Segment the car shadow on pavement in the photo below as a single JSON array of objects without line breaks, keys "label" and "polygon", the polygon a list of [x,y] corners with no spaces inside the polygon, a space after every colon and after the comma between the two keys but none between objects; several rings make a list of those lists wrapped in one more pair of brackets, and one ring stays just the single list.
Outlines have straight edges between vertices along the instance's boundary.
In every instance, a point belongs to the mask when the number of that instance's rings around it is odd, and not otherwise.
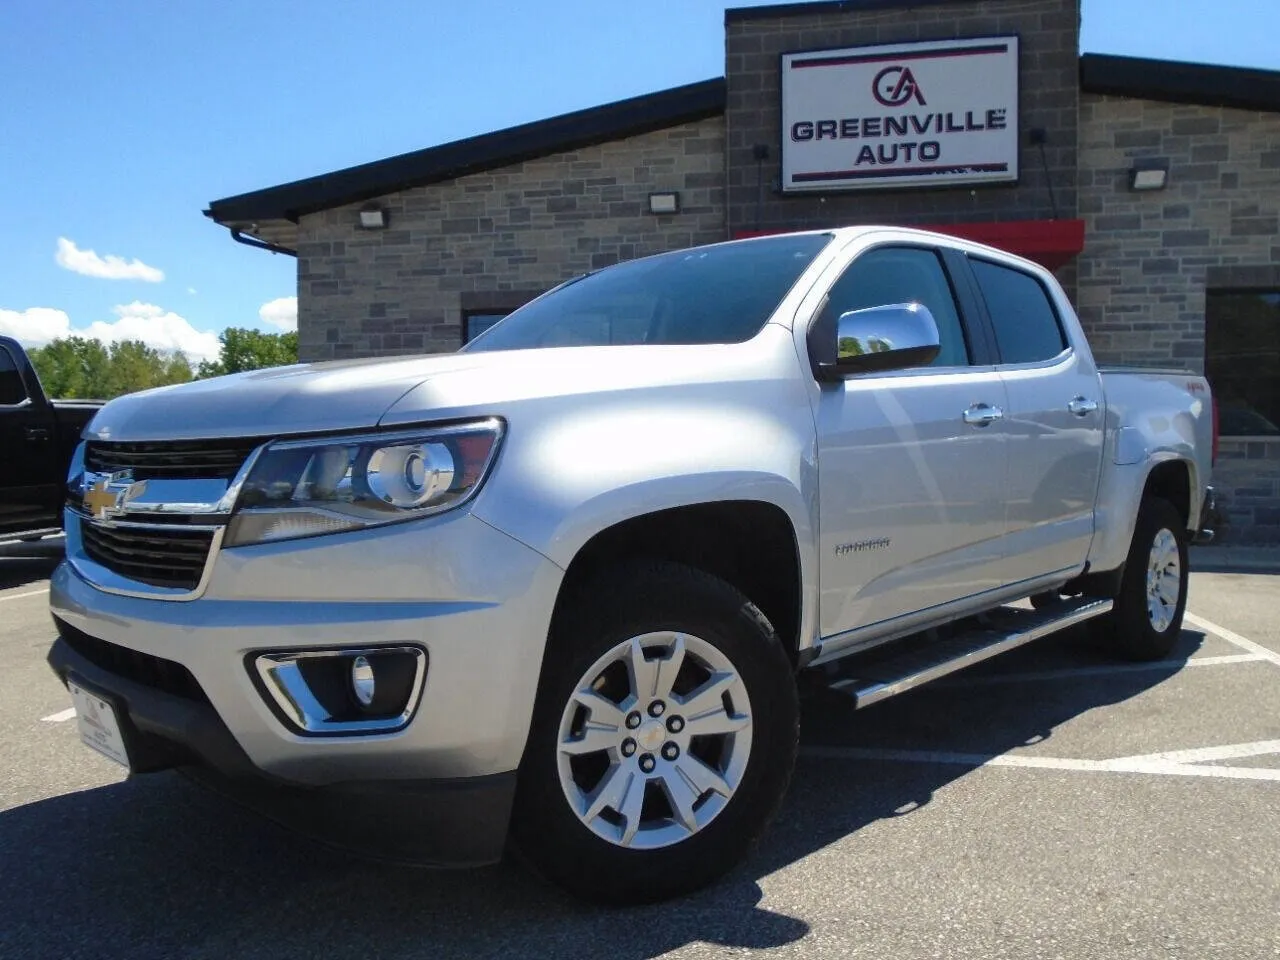
[{"label": "car shadow on pavement", "polygon": [[[677,902],[613,911],[575,902],[509,864],[474,871],[438,871],[375,864],[312,844],[234,806],[172,772],[25,804],[0,814],[0,955],[30,957],[318,957],[592,957],[644,960],[697,941],[737,949],[778,947],[804,939],[810,928],[803,920],[761,906],[769,876],[845,839],[848,857],[857,858],[858,830],[878,821],[908,815],[972,768],[928,763],[822,762],[802,754],[785,807],[753,857],[719,885]],[[1178,672],[1178,662],[1166,668],[1093,675],[1047,684],[994,684],[977,696],[961,687],[929,686],[860,714],[839,696],[822,691],[804,697],[804,745],[882,746],[991,755],[1050,737],[1057,726],[1087,711],[1133,697]],[[973,669],[983,674],[1082,667],[1110,662],[1078,637],[1064,634]],[[1203,637],[1187,630],[1177,653],[1179,660],[1195,652]],[[348,841],[358,847],[361,825],[352,821]]]},{"label": "car shadow on pavement", "polygon": [[12,589],[49,578],[64,554],[64,540],[60,536],[32,542],[12,541],[0,543],[0,590]]}]

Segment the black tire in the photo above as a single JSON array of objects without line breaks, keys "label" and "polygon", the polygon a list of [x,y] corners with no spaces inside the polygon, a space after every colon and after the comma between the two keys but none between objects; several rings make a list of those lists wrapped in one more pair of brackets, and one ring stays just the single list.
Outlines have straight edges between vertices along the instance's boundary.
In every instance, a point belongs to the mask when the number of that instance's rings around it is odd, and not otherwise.
[{"label": "black tire", "polygon": [[[1158,498],[1147,498],[1141,504],[1120,588],[1113,611],[1100,623],[1102,637],[1108,650],[1129,661],[1152,661],[1167,658],[1178,641],[1186,604],[1189,568],[1185,524],[1176,508],[1168,501]],[[1176,543],[1179,569],[1177,598],[1172,618],[1162,630],[1157,630],[1148,611],[1147,576],[1152,547],[1164,530],[1172,535]]]},{"label": "black tire", "polygon": [[[746,855],[775,815],[789,782],[797,751],[799,714],[793,668],[772,628],[760,611],[728,583],[698,570],[666,561],[617,568],[584,584],[562,600],[553,623],[526,750],[520,770],[511,828],[512,851],[542,876],[580,898],[616,905],[653,902],[685,894],[719,879]],[[653,850],[625,847],[597,835],[572,811],[559,777],[558,752],[561,719],[577,683],[598,659],[629,638],[660,631],[675,631],[701,638],[726,656],[746,687],[752,720],[750,749],[736,790],[712,820],[683,840]]]}]

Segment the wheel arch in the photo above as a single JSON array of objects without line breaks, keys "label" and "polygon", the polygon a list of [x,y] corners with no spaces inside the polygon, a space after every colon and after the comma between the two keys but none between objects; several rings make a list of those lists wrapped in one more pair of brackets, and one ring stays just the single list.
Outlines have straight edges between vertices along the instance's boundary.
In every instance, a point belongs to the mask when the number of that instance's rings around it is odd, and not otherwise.
[{"label": "wheel arch", "polygon": [[1197,497],[1197,468],[1195,463],[1175,453],[1166,452],[1139,463],[1127,464],[1107,464],[1099,491],[1095,522],[1095,536],[1089,559],[1090,576],[1103,576],[1108,584],[1122,575],[1134,534],[1138,512],[1144,500],[1152,496],[1170,500],[1188,531],[1193,531],[1199,520],[1200,504]]},{"label": "wheel arch", "polygon": [[1163,460],[1154,464],[1148,473],[1142,491],[1140,502],[1151,497],[1158,497],[1171,503],[1178,512],[1184,524],[1185,529],[1192,530],[1192,496],[1194,464],[1180,458]]},{"label": "wheel arch", "polygon": [[739,499],[702,502],[665,508],[628,517],[597,532],[578,548],[567,568],[555,604],[553,619],[564,615],[566,601],[591,578],[615,565],[636,560],[664,560],[683,564],[716,576],[735,587],[765,614],[794,663],[804,647],[806,604],[801,540],[791,517],[779,504],[763,500]]}]

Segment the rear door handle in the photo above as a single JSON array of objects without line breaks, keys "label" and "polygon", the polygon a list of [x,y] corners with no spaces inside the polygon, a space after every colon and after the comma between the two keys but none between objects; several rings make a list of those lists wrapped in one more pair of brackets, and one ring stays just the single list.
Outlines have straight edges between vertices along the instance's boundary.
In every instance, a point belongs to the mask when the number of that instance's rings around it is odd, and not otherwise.
[{"label": "rear door handle", "polygon": [[1068,402],[1067,407],[1070,413],[1078,417],[1083,417],[1095,412],[1098,408],[1098,403],[1082,396],[1077,396]]},{"label": "rear door handle", "polygon": [[35,441],[43,441],[49,439],[49,433],[48,429],[41,427],[27,427],[25,430],[25,435],[28,440]]},{"label": "rear door handle", "polygon": [[967,408],[962,415],[965,423],[973,426],[984,427],[995,421],[1003,419],[1004,413],[1000,407],[981,403]]}]

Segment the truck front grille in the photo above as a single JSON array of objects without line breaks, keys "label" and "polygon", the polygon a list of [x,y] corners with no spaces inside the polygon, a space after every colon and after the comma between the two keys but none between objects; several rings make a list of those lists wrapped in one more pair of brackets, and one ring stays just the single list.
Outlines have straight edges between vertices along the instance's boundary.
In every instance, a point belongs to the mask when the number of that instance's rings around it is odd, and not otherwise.
[{"label": "truck front grille", "polygon": [[157,587],[195,590],[201,581],[214,536],[213,530],[192,529],[178,525],[163,529],[120,525],[107,527],[85,520],[80,523],[81,540],[84,552],[90,559],[123,577]]},{"label": "truck front grille", "polygon": [[89,441],[85,450],[85,465],[87,470],[96,473],[108,473],[131,470],[135,480],[160,479],[232,479],[253,450],[266,440],[260,438],[245,439],[144,442],[121,442]]}]

